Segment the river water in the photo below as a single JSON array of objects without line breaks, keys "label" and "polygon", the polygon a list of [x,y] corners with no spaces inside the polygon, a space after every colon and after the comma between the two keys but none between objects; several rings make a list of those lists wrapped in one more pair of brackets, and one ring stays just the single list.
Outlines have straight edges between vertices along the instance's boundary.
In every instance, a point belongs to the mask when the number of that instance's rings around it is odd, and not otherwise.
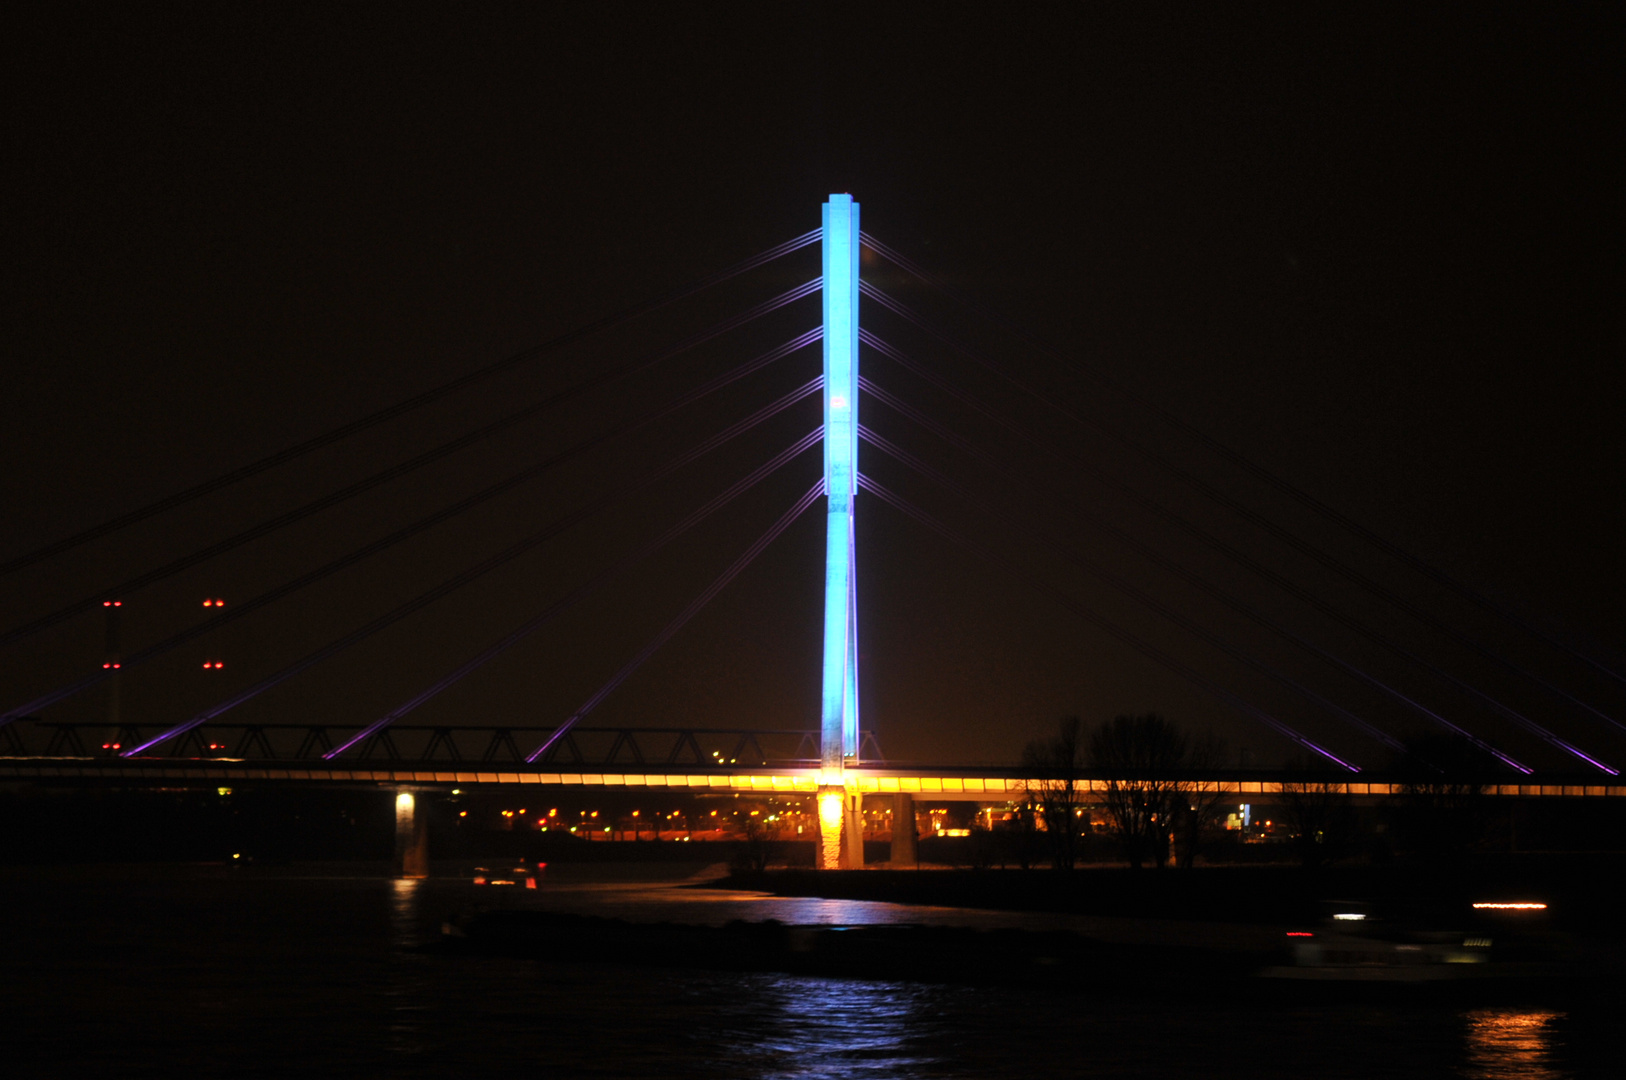
[{"label": "river water", "polygon": [[[1516,1007],[1269,1005],[1217,995],[1206,1005],[1033,990],[530,962],[424,952],[445,917],[477,898],[465,876],[400,883],[372,869],[102,866],[0,869],[5,931],[0,969],[0,1051],[6,1076],[597,1077],[815,1078],[828,1077],[1460,1077],[1532,1080],[1613,1073],[1596,1067],[1617,1014],[1612,1004],[1526,1004]],[[573,874],[554,868],[541,889],[515,899],[552,908],[643,920],[719,924],[735,917],[802,923],[941,922],[1052,928],[1056,918],[684,889],[619,867]]]}]

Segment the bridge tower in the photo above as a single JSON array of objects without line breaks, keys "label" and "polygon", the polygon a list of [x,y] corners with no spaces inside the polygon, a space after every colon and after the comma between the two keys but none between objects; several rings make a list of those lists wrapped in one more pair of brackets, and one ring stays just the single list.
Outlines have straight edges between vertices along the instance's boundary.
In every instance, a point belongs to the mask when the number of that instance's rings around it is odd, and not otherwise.
[{"label": "bridge tower", "polygon": [[821,757],[819,803],[820,836],[818,864],[821,868],[862,865],[863,853],[859,795],[846,789],[844,766],[857,761],[859,742],[855,552],[853,525],[858,443],[858,326],[860,237],[859,205],[850,194],[832,194],[823,208],[824,477],[828,508],[821,714]]}]

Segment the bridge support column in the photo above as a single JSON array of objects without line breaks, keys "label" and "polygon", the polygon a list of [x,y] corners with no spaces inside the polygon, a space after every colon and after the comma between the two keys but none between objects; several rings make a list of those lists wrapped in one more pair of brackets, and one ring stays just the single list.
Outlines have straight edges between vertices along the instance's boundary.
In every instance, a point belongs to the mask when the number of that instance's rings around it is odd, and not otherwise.
[{"label": "bridge support column", "polygon": [[410,790],[398,788],[395,801],[396,821],[396,865],[399,877],[414,879],[428,878],[429,874],[429,852],[427,826],[427,815],[418,809],[416,794]]},{"label": "bridge support column", "polygon": [[841,777],[847,763],[856,763],[859,741],[856,626],[855,552],[853,517],[857,478],[860,210],[850,194],[831,194],[823,209],[823,267],[824,467],[827,514],[821,722],[818,867],[863,866],[862,823],[857,811],[857,795],[848,793]]},{"label": "bridge support column", "polygon": [[820,832],[816,854],[817,869],[857,869],[864,867],[864,850],[862,814],[862,795],[857,792],[849,792],[842,786],[827,785],[820,788],[818,802]]},{"label": "bridge support column", "polygon": [[845,812],[846,851],[845,868],[860,869],[865,865],[864,844],[864,833],[862,813],[862,793],[852,792],[847,797],[844,808]]},{"label": "bridge support column", "polygon": [[816,869],[840,869],[843,861],[843,829],[845,814],[846,793],[842,786],[820,786],[817,798],[819,833],[815,855]]},{"label": "bridge support column", "polygon": [[895,868],[918,867],[918,855],[915,816],[912,793],[896,793],[893,798],[892,837],[890,863]]}]

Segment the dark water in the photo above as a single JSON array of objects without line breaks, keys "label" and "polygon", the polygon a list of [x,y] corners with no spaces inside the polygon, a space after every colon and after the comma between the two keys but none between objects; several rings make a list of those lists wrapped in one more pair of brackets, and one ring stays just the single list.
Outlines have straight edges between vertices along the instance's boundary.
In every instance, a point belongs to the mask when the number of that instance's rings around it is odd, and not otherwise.
[{"label": "dark water", "polygon": [[[1355,1005],[1268,1006],[1218,996],[1209,1006],[1050,992],[478,959],[417,951],[447,913],[470,902],[464,881],[394,882],[370,871],[96,867],[0,871],[5,930],[0,986],[1,1072],[8,1076],[83,1076],[960,1077],[1462,1077],[1528,1080],[1614,1074],[1606,1047],[1618,1006],[1597,1002],[1486,1008]],[[652,883],[554,879],[541,899],[552,906],[614,915],[715,923],[741,916],[798,922],[931,921],[1020,922],[1023,916],[961,915],[931,909],[674,891]]]}]

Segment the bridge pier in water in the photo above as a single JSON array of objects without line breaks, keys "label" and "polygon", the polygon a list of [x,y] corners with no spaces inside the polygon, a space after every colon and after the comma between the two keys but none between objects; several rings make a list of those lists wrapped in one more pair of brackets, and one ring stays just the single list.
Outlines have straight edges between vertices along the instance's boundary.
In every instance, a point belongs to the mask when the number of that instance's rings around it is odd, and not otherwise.
[{"label": "bridge pier in water", "polygon": [[420,879],[429,877],[429,854],[427,816],[418,806],[415,791],[407,788],[397,788],[395,798],[395,862],[398,877],[410,879]]}]

